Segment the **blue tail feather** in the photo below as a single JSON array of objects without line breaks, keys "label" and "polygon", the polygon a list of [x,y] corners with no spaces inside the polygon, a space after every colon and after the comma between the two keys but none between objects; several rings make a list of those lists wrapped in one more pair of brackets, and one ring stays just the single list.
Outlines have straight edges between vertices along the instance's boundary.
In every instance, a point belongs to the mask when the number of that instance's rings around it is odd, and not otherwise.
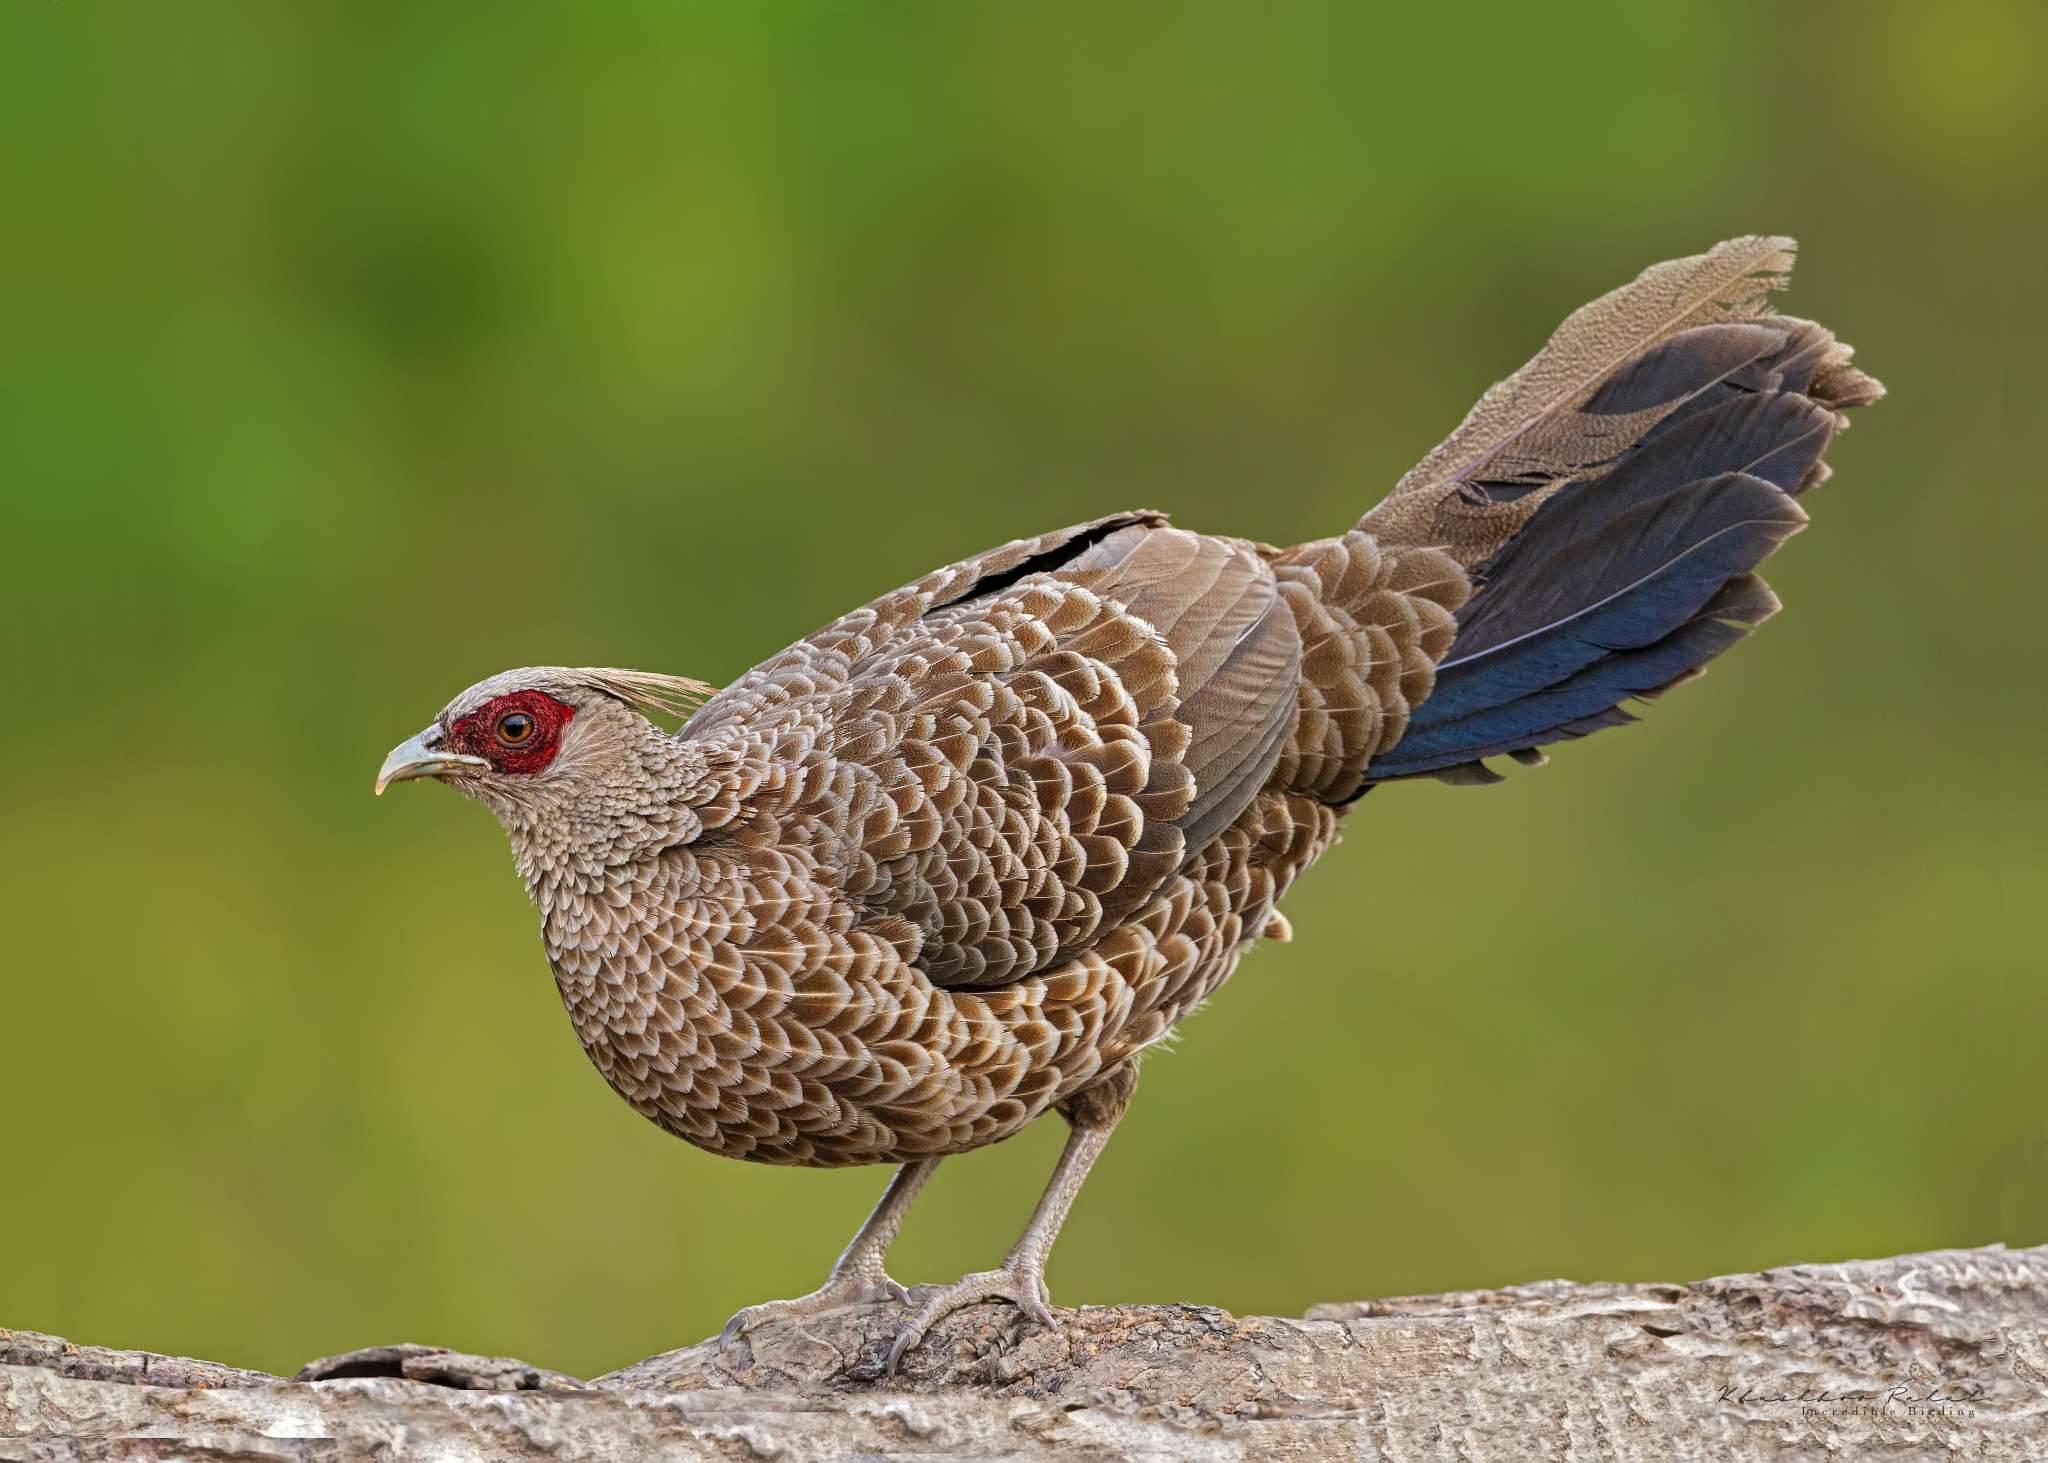
[{"label": "blue tail feather", "polygon": [[[1623,452],[1556,490],[1503,549],[1477,568],[1478,591],[1458,614],[1458,633],[1400,741],[1370,764],[1369,782],[1421,775],[1487,781],[1481,758],[1507,754],[1529,758],[1543,745],[1635,719],[1621,704],[1690,678],[1774,612],[1778,601],[1752,571],[1807,521],[1795,497],[1826,475],[1821,456],[1841,419],[1814,380],[1829,365],[1832,336],[1800,320],[1774,320],[1770,329],[1760,325],[1706,327],[1671,338],[1606,381],[1580,409],[1622,415],[1681,389],[1683,400]],[[1777,338],[1758,354],[1759,333]]]}]

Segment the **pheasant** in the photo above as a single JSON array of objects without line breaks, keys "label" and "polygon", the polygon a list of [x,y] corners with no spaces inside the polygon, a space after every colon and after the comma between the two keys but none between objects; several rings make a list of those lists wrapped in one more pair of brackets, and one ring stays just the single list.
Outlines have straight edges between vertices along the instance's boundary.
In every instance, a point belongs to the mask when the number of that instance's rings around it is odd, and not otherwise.
[{"label": "pheasant", "polygon": [[[685,678],[622,669],[527,667],[473,685],[386,759],[375,784],[438,777],[491,808],[506,829],[568,1014],[591,1060],[618,1094],[652,1122],[707,1152],[786,1166],[898,1165],[884,1196],[816,1292],[743,1310],[726,1331],[885,1296],[906,1304],[889,1369],[952,1309],[999,1298],[1050,1324],[1044,1262],[1074,1199],[1133,1096],[1140,1059],[1220,987],[1252,942],[1290,938],[1279,902],[1366,792],[1397,780],[1498,781],[1489,757],[1539,764],[1544,745],[1634,720],[1623,704],[1687,681],[1780,607],[1754,568],[1807,521],[1798,499],[1829,475],[1821,455],[1850,409],[1882,395],[1825,328],[1768,309],[1793,264],[1792,240],[1752,236],[1658,266],[1570,316],[1532,362],[1485,394],[1460,426],[1345,533],[1286,548],[1187,531],[1153,511],[1125,512],[1007,544],[941,569],[841,617],[718,690]],[[1009,1137],[1051,1109],[1071,1125],[1063,1152],[1030,1221],[1002,1264],[913,1301],[884,1266],[908,1208],[941,1160]]]}]

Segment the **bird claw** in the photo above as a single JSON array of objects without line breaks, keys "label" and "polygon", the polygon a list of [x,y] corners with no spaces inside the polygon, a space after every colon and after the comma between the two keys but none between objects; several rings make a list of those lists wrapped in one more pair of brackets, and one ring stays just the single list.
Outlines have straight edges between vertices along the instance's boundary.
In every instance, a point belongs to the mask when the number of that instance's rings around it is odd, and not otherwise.
[{"label": "bird claw", "polygon": [[997,1270],[970,1274],[928,1295],[899,1328],[888,1353],[886,1375],[896,1376],[902,1358],[923,1341],[930,1328],[952,1312],[986,1300],[1007,1300],[1019,1308],[1029,1319],[1045,1327],[1055,1324],[1041,1267],[1013,1264]]},{"label": "bird claw", "polygon": [[802,1319],[858,1305],[884,1301],[909,1302],[909,1290],[880,1270],[836,1275],[814,1292],[792,1299],[765,1302],[736,1311],[720,1332],[719,1348],[771,1321]]}]

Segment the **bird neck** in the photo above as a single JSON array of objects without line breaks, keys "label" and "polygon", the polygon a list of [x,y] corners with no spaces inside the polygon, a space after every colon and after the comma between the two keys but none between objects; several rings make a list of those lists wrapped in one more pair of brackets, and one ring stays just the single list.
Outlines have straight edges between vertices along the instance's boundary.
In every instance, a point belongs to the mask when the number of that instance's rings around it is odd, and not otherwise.
[{"label": "bird neck", "polygon": [[589,775],[571,796],[535,808],[515,807],[500,810],[519,872],[531,896],[544,911],[563,900],[592,897],[615,881],[616,872],[697,837],[706,828],[706,805],[716,798],[722,784],[717,760],[700,745],[658,734],[634,739],[622,757],[606,759],[602,770]]}]

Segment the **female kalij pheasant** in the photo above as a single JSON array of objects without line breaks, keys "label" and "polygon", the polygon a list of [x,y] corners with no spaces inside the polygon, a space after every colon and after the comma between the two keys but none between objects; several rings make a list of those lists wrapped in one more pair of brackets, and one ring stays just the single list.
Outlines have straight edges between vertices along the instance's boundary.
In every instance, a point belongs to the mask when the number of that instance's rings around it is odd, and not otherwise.
[{"label": "female kalij pheasant", "polygon": [[[1745,237],[1661,266],[1571,316],[1530,364],[1486,393],[1462,424],[1348,532],[1288,548],[1176,529],[1158,512],[1127,512],[986,551],[875,600],[775,655],[721,691],[676,677],[612,669],[528,668],[476,684],[386,760],[376,783],[438,776],[492,808],[506,828],[575,1031],[610,1085],[648,1119],[705,1150],[771,1164],[900,1164],[884,1198],[816,1293],[743,1311],[727,1331],[883,1294],[908,1301],[883,1264],[910,1202],[943,1157],[999,1141],[1054,1108],[1072,1127],[1052,1180],[1004,1265],[935,1292],[904,1318],[890,1365],[953,1308],[1000,1297],[1049,1322],[1044,1261],[1071,1203],[1133,1094],[1139,1058],[1221,985],[1251,941],[1289,937],[1278,903],[1364,793],[1390,780],[1496,781],[1486,757],[1541,762],[1539,746],[1633,720],[1621,703],[1687,681],[1779,607],[1754,568],[1807,520],[1797,499],[1829,474],[1821,455],[1849,409],[1882,394],[1825,328],[1768,310],[1794,259],[1790,239]],[[647,713],[689,714],[673,735]]]}]

